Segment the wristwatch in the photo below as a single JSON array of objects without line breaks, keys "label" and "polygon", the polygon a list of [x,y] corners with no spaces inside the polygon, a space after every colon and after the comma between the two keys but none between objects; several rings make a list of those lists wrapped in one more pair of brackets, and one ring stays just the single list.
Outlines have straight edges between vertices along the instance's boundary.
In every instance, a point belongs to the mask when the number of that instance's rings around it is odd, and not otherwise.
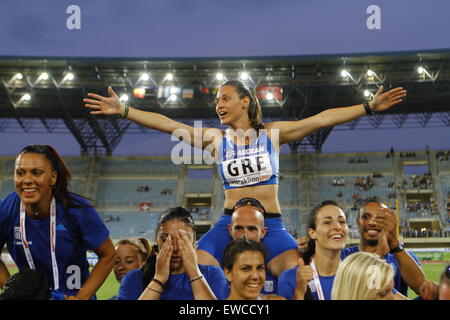
[{"label": "wristwatch", "polygon": [[403,251],[404,249],[404,244],[403,242],[399,242],[397,246],[394,248],[390,250],[391,255],[392,254]]}]

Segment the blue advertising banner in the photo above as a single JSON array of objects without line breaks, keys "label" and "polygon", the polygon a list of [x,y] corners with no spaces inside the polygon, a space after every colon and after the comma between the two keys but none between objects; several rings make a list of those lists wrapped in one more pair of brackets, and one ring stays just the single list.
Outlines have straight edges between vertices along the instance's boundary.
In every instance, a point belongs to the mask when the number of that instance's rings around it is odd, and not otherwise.
[{"label": "blue advertising banner", "polygon": [[261,0],[60,0],[1,0],[0,5],[0,57],[39,57],[160,58],[251,57],[355,54],[449,49],[450,11],[450,1],[443,0]]}]

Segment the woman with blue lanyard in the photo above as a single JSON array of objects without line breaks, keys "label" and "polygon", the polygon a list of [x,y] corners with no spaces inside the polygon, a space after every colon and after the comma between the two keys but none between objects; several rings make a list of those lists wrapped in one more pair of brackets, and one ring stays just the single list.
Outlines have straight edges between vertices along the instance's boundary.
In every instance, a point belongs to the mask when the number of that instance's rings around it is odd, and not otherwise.
[{"label": "woman with blue lanyard", "polygon": [[152,251],[143,268],[129,271],[122,280],[118,295],[118,300],[207,300],[224,299],[227,286],[226,280],[222,270],[215,266],[207,266],[198,264],[194,247],[195,239],[194,222],[190,212],[181,207],[167,209],[159,219],[155,234],[156,238]]},{"label": "woman with blue lanyard", "polygon": [[108,89],[110,98],[88,92],[88,98],[84,100],[85,106],[91,109],[91,115],[117,115],[135,122],[140,125],[174,135],[186,143],[210,152],[211,159],[217,163],[219,172],[225,191],[224,214],[208,232],[199,239],[197,253],[201,264],[220,266],[220,262],[214,258],[216,252],[223,253],[226,245],[232,240],[228,232],[228,226],[231,221],[232,207],[238,200],[246,197],[258,199],[267,210],[265,222],[269,230],[263,241],[268,251],[267,268],[276,278],[282,271],[297,265],[297,243],[284,226],[281,216],[281,209],[278,199],[279,161],[278,154],[282,144],[297,141],[317,130],[351,121],[365,115],[386,110],[401,102],[407,92],[400,87],[384,93],[382,85],[371,102],[347,107],[329,109],[310,117],[296,121],[280,121],[263,123],[261,107],[255,93],[239,80],[232,80],[221,84],[216,97],[216,112],[222,124],[228,126],[227,131],[216,128],[197,128],[173,120],[161,114],[139,110],[123,104],[110,86]]},{"label": "woman with blue lanyard", "polygon": [[278,280],[278,294],[290,300],[331,300],[331,293],[335,276],[339,266],[342,248],[345,248],[348,231],[348,227],[345,213],[337,203],[330,200],[323,202],[312,210],[309,216],[308,223],[308,235],[309,239],[307,247],[301,258],[299,258],[299,266],[287,270],[282,273]]},{"label": "woman with blue lanyard", "polygon": [[[112,270],[115,260],[115,250],[106,227],[96,211],[86,199],[69,191],[71,172],[54,148],[48,145],[30,145],[21,150],[15,161],[14,182],[17,190],[0,201],[0,251],[7,244],[8,250],[19,270],[36,269],[46,276],[55,295],[69,300],[78,299],[91,299]],[[100,259],[90,274],[86,254],[87,250],[93,250]],[[11,277],[5,263],[0,260],[0,287]]]}]

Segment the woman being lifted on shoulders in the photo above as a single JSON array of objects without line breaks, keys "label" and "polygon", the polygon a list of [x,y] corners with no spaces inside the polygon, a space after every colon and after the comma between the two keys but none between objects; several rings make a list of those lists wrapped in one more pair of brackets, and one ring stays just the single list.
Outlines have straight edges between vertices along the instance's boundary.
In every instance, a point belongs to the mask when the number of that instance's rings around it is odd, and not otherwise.
[{"label": "woman being lifted on shoulders", "polygon": [[201,135],[197,138],[199,129],[173,120],[161,114],[139,110],[122,104],[112,88],[107,88],[111,97],[105,97],[92,93],[88,93],[89,98],[83,100],[86,107],[92,109],[91,114],[118,115],[143,126],[178,136],[183,132],[183,141],[194,146],[210,151],[218,166],[218,170],[225,189],[224,214],[216,223],[214,227],[200,239],[197,251],[200,263],[210,265],[221,265],[213,258],[216,250],[223,252],[227,243],[232,241],[227,229],[231,221],[232,206],[240,199],[246,197],[258,199],[267,210],[265,222],[269,230],[263,241],[268,251],[267,264],[268,270],[276,277],[283,271],[297,265],[297,243],[284,227],[281,217],[281,209],[278,199],[279,155],[280,145],[299,140],[319,129],[336,125],[351,121],[365,115],[386,110],[401,102],[407,92],[400,87],[383,93],[382,85],[370,103],[329,109],[307,118],[295,121],[280,121],[263,123],[261,108],[255,93],[239,80],[232,80],[221,84],[216,97],[216,111],[222,124],[230,127],[224,131],[217,128],[201,128]]}]

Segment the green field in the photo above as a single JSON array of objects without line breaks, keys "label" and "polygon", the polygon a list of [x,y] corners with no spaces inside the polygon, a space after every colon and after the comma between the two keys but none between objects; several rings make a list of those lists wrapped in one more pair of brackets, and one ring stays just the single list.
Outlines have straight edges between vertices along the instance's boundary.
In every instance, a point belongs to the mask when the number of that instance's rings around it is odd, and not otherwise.
[{"label": "green field", "polygon": [[[105,282],[97,292],[97,298],[100,300],[104,300],[108,299],[113,296],[118,292],[119,285],[116,280],[113,271],[108,277]],[[426,279],[436,282],[438,282],[440,275],[445,268],[446,264],[442,263],[443,264],[423,264],[422,267],[426,275]],[[412,299],[418,296],[409,288],[408,294],[408,298]],[[9,270],[12,274],[18,271],[15,267]]]}]

